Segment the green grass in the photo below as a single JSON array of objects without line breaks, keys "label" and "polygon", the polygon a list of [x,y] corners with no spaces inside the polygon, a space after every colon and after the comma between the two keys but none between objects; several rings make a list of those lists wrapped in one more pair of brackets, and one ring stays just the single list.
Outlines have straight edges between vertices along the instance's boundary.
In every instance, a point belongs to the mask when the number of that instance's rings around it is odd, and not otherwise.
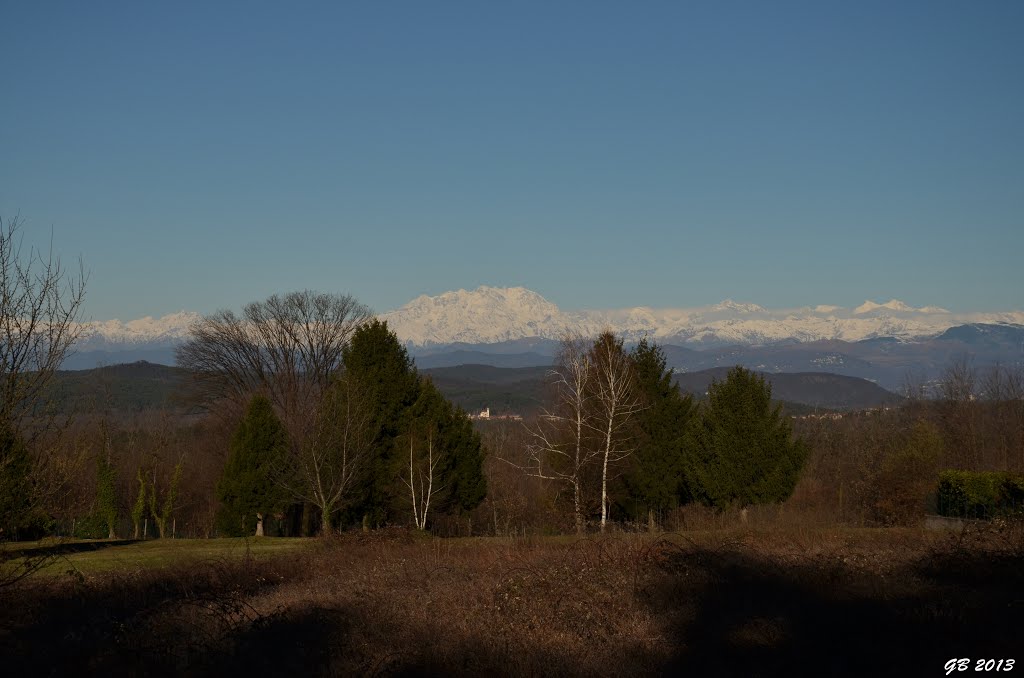
[{"label": "green grass", "polygon": [[[130,541],[52,539],[6,545],[10,553],[16,557],[11,563],[18,563],[18,557],[28,557],[47,550],[59,553],[35,576],[60,575],[70,571],[85,574],[101,574],[106,572],[157,569],[191,562],[243,560],[247,554],[258,560],[311,548],[318,540],[314,538],[263,538],[174,539]],[[913,529],[903,530],[856,528],[844,528],[777,531],[770,533],[776,537],[802,537],[811,541],[843,537],[867,543],[880,539],[884,541],[899,537],[908,538],[916,536],[930,542],[936,536]],[[755,530],[719,530],[689,530],[683,533],[660,533],[656,535],[632,535],[632,539],[665,539],[680,543],[703,544],[770,536]],[[508,545],[510,540],[505,537],[451,538],[437,542],[456,549]],[[575,535],[531,536],[522,539],[523,543],[553,546],[571,544],[581,539]],[[598,535],[588,535],[585,540],[601,539]],[[433,541],[424,534],[422,541]],[[612,539],[626,536],[611,534]]]},{"label": "green grass", "polygon": [[61,552],[40,573],[61,574],[70,570],[86,574],[120,570],[160,568],[189,562],[209,560],[242,560],[248,554],[257,559],[306,548],[315,540],[304,538],[266,538],[169,539],[138,541],[74,540],[44,540],[40,542],[24,543],[8,546],[24,556],[30,556],[47,548]]}]

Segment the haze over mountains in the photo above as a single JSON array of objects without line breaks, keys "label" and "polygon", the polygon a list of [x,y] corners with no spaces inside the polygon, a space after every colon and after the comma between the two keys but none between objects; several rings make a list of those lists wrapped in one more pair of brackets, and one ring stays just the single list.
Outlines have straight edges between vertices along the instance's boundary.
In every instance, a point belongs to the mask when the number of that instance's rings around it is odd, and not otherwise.
[{"label": "haze over mountains", "polygon": [[[395,310],[382,314],[423,368],[476,363],[510,368],[549,364],[559,338],[567,329],[593,336],[607,327],[632,343],[647,335],[665,346],[670,365],[683,372],[740,364],[769,372],[830,372],[869,379],[891,389],[899,386],[910,371],[923,379],[931,378],[954,357],[968,354],[980,365],[997,362],[1013,364],[1024,360],[1024,311],[988,313],[953,313],[935,306],[915,308],[897,300],[880,303],[868,301],[853,309],[831,305],[774,310],[730,300],[698,308],[655,309],[646,307],[611,310],[564,311],[540,295],[523,287],[499,288],[484,286],[471,291],[459,290],[432,297],[424,295]],[[183,312],[158,318],[90,323],[66,369],[81,369],[136,360],[173,364],[173,347],[185,339],[196,314]]]}]

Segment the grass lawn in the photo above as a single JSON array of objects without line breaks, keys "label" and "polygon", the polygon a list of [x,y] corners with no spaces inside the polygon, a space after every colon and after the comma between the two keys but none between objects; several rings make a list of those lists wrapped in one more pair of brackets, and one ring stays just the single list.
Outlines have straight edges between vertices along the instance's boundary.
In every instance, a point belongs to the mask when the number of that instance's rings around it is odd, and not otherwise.
[{"label": "grass lawn", "polygon": [[58,555],[40,573],[62,574],[70,570],[85,574],[143,568],[158,568],[185,562],[214,560],[223,561],[243,560],[247,553],[257,560],[306,548],[315,540],[308,538],[284,538],[264,537],[257,538],[182,539],[128,540],[46,540],[8,545],[9,549],[25,557],[46,552]]},{"label": "grass lawn", "polygon": [[88,541],[8,545],[7,554],[26,558],[45,549],[63,550],[49,569],[0,590],[0,654],[10,675],[30,675],[43,665],[55,672],[142,675],[699,675],[938,675],[950,657],[1012,658],[1024,633],[1024,525],[995,523],[956,532],[855,528],[693,531],[683,533],[443,539],[396,529],[318,539],[249,539],[236,539],[123,542]]},{"label": "grass lawn", "polygon": [[[247,554],[258,560],[308,549],[320,540],[316,538],[291,538],[265,537],[253,538],[119,540],[48,539],[6,545],[10,556],[30,556],[46,552],[58,555],[39,574],[64,574],[70,570],[88,574],[139,569],[159,568],[189,562],[244,560]],[[593,535],[581,538],[574,535],[530,536],[511,541],[538,546],[567,546],[581,540],[605,539],[614,540],[623,538],[642,541],[662,539],[681,544],[710,545],[756,538],[783,539],[807,547],[825,541],[842,540],[866,546],[876,543],[886,544],[906,540],[927,543],[942,537],[940,533],[928,532],[918,529],[834,528],[827,530],[790,530],[771,533],[739,530],[704,530],[681,533],[662,533],[656,536],[611,534],[604,537]],[[434,543],[456,552],[488,546],[509,545],[509,538],[474,537],[445,539]],[[433,542],[428,536],[412,533],[416,542]]]}]

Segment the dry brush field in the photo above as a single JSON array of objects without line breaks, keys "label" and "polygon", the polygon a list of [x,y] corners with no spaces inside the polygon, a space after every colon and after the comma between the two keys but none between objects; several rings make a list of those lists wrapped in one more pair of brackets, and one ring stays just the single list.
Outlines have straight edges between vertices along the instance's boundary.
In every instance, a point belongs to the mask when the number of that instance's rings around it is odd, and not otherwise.
[{"label": "dry brush field", "polygon": [[653,536],[625,534],[591,538],[437,539],[397,530],[304,541],[298,548],[216,551],[198,548],[194,558],[180,553],[165,564],[127,559],[114,566],[78,567],[78,556],[62,556],[45,570],[0,591],[0,650],[7,675],[94,674],[133,675],[618,675],[653,674],[722,675],[939,675],[950,657],[1013,658],[1024,632],[1024,533],[1018,525],[991,525],[948,533],[893,529],[799,529],[760,531],[725,530]]}]

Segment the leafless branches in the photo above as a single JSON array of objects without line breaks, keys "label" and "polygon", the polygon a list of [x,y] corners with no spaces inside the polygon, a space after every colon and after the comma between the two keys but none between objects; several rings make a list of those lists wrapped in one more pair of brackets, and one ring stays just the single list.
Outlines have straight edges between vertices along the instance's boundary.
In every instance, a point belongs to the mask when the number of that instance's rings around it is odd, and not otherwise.
[{"label": "leafless branches", "polygon": [[341,375],[327,391],[317,409],[312,430],[290,460],[290,467],[280,476],[287,490],[297,497],[312,504],[320,510],[324,534],[330,530],[332,518],[343,505],[365,470],[374,439],[373,410],[356,380],[349,375]]},{"label": "leafless branches", "polygon": [[597,412],[596,419],[602,438],[601,453],[602,461],[601,484],[601,530],[604,531],[607,523],[609,466],[623,460],[634,451],[625,444],[627,428],[634,416],[643,409],[642,399],[637,389],[631,360],[623,347],[623,342],[607,330],[599,336],[591,351],[591,361],[594,372],[594,400]]},{"label": "leafless branches", "polygon": [[[45,252],[32,248],[25,252],[20,231],[23,222],[16,217],[5,222],[0,218],[0,420],[9,422],[22,435],[32,437],[46,428],[53,420],[45,408],[46,391],[54,373],[69,354],[84,327],[79,321],[88,277],[80,260],[76,272],[70,271],[53,252],[52,246]],[[33,427],[33,431],[25,431],[25,425],[29,418],[41,419],[46,425]]]},{"label": "leafless branches", "polygon": [[[441,449],[435,453],[432,427],[426,432],[426,458],[417,459],[415,451],[415,433],[409,432],[409,479],[402,478],[403,482],[410,491],[412,508],[415,526],[422,531],[426,529],[428,516],[431,503],[434,497],[444,489],[440,486],[435,488],[435,471],[442,458]],[[422,453],[418,456],[423,457]]]},{"label": "leafless branches", "polygon": [[371,311],[349,295],[319,293],[303,291],[280,296],[275,294],[264,301],[247,304],[240,317],[230,310],[223,310],[199,320],[191,328],[192,338],[177,350],[177,363],[193,372],[208,402],[224,398],[245,403],[254,392],[266,393],[274,405],[287,415],[305,408],[323,392],[341,363],[343,350],[355,329],[371,317]]},{"label": "leafless branches", "polygon": [[527,463],[521,467],[527,474],[538,478],[562,481],[572,488],[576,532],[582,533],[584,528],[583,484],[586,470],[598,455],[598,451],[587,444],[587,438],[594,429],[594,412],[591,406],[594,374],[588,343],[580,334],[567,333],[563,338],[554,369],[550,372],[554,393],[552,406],[542,411],[535,426],[528,429],[532,439],[528,447]]}]

